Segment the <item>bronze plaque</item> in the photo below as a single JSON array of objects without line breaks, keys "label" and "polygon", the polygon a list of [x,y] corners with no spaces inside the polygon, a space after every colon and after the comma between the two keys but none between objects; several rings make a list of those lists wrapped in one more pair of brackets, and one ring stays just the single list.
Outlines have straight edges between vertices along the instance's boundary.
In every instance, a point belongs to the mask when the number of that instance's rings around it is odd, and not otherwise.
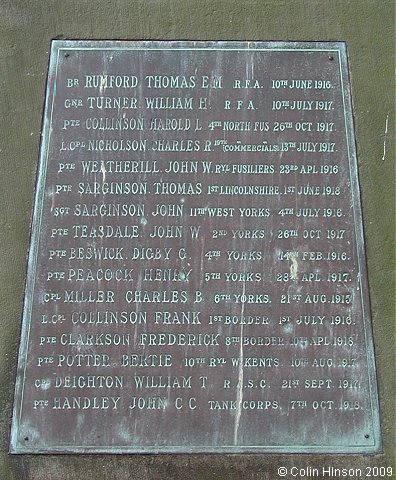
[{"label": "bronze plaque", "polygon": [[257,452],[375,453],[381,449],[377,392],[346,49],[344,43],[53,41],[51,53],[26,287],[11,444],[12,453]]}]

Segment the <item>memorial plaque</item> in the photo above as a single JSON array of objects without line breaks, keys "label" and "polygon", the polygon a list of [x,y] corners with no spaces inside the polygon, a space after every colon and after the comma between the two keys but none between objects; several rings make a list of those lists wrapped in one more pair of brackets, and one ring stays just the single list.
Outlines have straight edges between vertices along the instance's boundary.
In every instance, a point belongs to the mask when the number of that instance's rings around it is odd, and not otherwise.
[{"label": "memorial plaque", "polygon": [[274,452],[376,453],[381,449],[377,390],[346,50],[344,43],[176,42],[53,41],[51,52],[27,277],[11,443],[11,453]]}]

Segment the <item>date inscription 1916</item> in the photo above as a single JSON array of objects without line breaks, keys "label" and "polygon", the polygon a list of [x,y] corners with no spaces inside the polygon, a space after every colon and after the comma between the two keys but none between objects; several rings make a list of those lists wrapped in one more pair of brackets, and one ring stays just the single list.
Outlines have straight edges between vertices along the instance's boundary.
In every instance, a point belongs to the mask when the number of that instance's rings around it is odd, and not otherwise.
[{"label": "date inscription 1916", "polygon": [[377,394],[349,84],[345,47],[343,43],[127,42],[54,41],[52,46],[29,260],[11,442],[11,453],[88,452],[377,452],[380,448]]}]

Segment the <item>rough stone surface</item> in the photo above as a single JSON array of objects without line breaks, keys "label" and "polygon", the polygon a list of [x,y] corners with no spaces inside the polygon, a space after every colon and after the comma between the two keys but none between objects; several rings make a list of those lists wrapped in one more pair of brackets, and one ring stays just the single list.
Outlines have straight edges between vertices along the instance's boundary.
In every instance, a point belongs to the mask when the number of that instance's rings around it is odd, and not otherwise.
[{"label": "rough stone surface", "polygon": [[[0,244],[2,248],[0,275],[1,294],[0,299],[0,433],[0,480],[140,479],[145,480],[193,478],[198,479],[277,479],[277,467],[306,469],[298,478],[312,478],[307,469],[327,467],[362,469],[362,474],[348,478],[365,478],[366,467],[394,466],[394,320],[395,316],[394,199],[394,90],[394,31],[395,9],[394,0],[243,0],[236,2],[229,0],[99,0],[92,2],[77,0],[0,0],[0,143],[1,183]],[[380,396],[384,453],[376,456],[340,455],[202,455],[52,456],[11,456],[7,454],[20,326],[31,210],[40,137],[41,120],[49,46],[51,38],[114,39],[280,40],[345,40],[349,51],[363,210]]]}]

